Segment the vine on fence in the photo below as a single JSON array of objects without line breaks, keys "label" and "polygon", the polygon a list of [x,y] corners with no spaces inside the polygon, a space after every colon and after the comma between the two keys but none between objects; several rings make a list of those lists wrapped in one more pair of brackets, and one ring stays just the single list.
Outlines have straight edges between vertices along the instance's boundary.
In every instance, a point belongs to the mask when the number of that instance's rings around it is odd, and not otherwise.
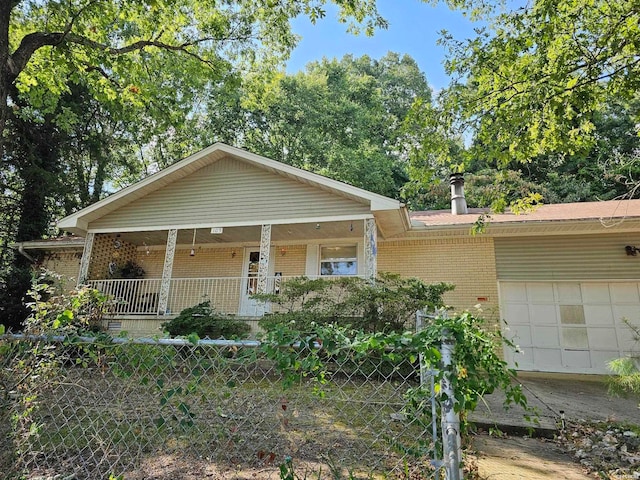
[{"label": "vine on fence", "polygon": [[[405,356],[417,367],[418,357],[422,356],[425,368],[436,371],[436,382],[440,381],[445,373],[441,367],[440,343],[445,336],[456,340],[451,379],[455,395],[454,409],[464,417],[476,408],[481,397],[500,389],[505,393],[505,405],[528,406],[520,384],[511,383],[515,373],[497,353],[497,348],[504,343],[510,347],[516,348],[499,333],[485,329],[482,317],[465,312],[454,316],[437,316],[419,332],[367,333],[336,324],[315,325],[313,333],[301,332],[295,328],[295,324],[278,324],[267,332],[263,340],[263,347],[268,356],[273,359],[285,377],[285,387],[305,379],[313,380],[319,394],[331,375],[331,364],[336,362],[343,364],[374,359],[379,362],[388,364],[390,375]],[[408,404],[417,409],[425,395],[431,394],[424,388],[418,386],[407,393]]]},{"label": "vine on fence", "polygon": [[[54,387],[58,379],[61,367],[64,362],[73,359],[81,363],[83,355],[74,355],[75,349],[86,347],[74,345],[73,339],[95,329],[107,307],[107,298],[96,290],[84,287],[69,293],[63,293],[59,288],[59,276],[50,272],[44,272],[29,292],[30,301],[27,305],[31,312],[25,321],[23,330],[26,335],[34,337],[30,342],[5,341],[0,344],[0,357],[3,363],[0,375],[3,398],[0,421],[10,421],[11,429],[5,437],[6,444],[4,455],[16,459],[23,455],[32,438],[39,434],[41,426],[34,421],[34,414],[43,395]],[[63,335],[69,340],[63,343],[50,343],[46,336]],[[95,360],[95,352],[89,347],[86,352]]]}]

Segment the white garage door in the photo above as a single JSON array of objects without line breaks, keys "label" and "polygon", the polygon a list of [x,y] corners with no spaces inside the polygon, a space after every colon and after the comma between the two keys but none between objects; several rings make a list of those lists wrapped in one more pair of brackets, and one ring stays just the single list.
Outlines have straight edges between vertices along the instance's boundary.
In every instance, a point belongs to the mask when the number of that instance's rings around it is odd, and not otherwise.
[{"label": "white garage door", "polygon": [[629,328],[623,321],[626,317],[633,325],[640,325],[640,283],[636,282],[500,282],[501,317],[508,323],[503,327],[505,336],[521,347],[523,354],[512,354],[509,348],[504,355],[511,365],[521,370],[584,373],[608,373],[607,361],[640,349]]}]

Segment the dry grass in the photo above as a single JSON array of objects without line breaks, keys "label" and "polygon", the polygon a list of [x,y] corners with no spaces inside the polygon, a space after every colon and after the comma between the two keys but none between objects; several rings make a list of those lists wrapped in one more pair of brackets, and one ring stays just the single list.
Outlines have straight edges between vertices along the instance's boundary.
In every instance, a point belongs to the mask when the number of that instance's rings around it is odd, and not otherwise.
[{"label": "dry grass", "polygon": [[402,414],[406,389],[415,385],[415,379],[393,374],[389,380],[376,380],[352,371],[335,373],[331,382],[317,391],[319,385],[312,380],[299,381],[286,390],[271,363],[263,360],[218,357],[212,359],[170,357],[171,366],[153,374],[130,359],[116,368],[112,365],[91,368],[69,367],[46,398],[42,398],[34,420],[41,426],[38,436],[31,438],[28,450],[20,456],[19,463],[29,478],[74,472],[76,478],[107,478],[109,473],[124,474],[126,479],[279,478],[279,466],[290,456],[297,478],[428,478],[432,472],[429,462],[433,445],[429,415],[410,419]]}]

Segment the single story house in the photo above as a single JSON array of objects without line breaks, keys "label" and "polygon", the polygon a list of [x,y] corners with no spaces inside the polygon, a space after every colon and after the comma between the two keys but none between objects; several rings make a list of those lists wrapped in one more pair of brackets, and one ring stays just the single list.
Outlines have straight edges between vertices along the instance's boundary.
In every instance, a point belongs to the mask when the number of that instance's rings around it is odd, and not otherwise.
[{"label": "single story house", "polygon": [[492,214],[485,233],[473,235],[470,230],[481,211],[466,208],[460,178],[452,178],[452,211],[409,212],[403,203],[223,144],[217,143],[155,174],[59,221],[58,226],[74,236],[19,244],[19,251],[46,250],[46,266],[59,273],[70,275],[119,299],[108,325],[111,330],[126,330],[135,335],[156,334],[161,323],[183,309],[209,299],[218,310],[248,318],[260,317],[267,308],[251,298],[252,293],[274,291],[283,280],[298,276],[359,275],[371,279],[381,270],[433,282],[446,281],[457,285],[444,299],[458,311],[480,305],[485,315],[524,351],[515,358],[507,351],[506,358],[523,370],[586,373],[607,373],[606,361],[629,353],[637,347],[624,318],[640,326],[640,241],[640,200],[544,205],[528,215]]}]

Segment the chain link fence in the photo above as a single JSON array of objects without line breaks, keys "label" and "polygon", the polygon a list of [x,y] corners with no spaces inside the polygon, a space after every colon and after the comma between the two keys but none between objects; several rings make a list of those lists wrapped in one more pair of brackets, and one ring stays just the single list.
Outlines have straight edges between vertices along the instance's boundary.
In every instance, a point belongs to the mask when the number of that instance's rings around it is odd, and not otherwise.
[{"label": "chain link fence", "polygon": [[110,338],[44,338],[5,336],[0,339],[0,357],[3,394],[0,466],[6,472],[31,478],[57,478],[94,479],[122,475],[127,479],[200,478],[438,478],[443,446],[437,420],[439,409],[431,372],[422,369],[416,352],[402,351],[364,355],[344,350],[340,355],[324,355],[321,348],[285,345],[267,348],[259,342],[161,340]]}]

